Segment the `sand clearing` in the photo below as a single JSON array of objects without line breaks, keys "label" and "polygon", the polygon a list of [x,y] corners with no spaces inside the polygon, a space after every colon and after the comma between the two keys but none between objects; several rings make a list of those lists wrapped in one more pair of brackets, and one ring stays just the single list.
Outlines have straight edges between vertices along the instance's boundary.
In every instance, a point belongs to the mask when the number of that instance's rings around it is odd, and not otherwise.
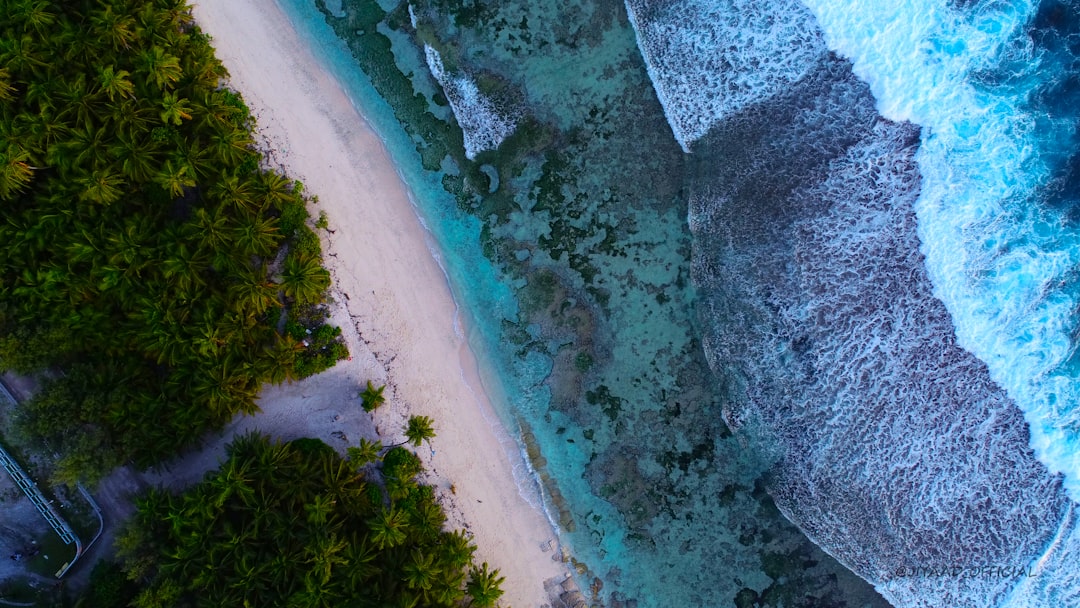
[{"label": "sand clearing", "polygon": [[222,437],[197,454],[191,454],[157,479],[173,486],[195,481],[222,457],[221,445],[235,432],[255,428],[284,439],[313,435],[341,448],[375,432],[355,395],[366,380],[387,384],[388,404],[374,416],[374,425],[387,441],[400,441],[403,422],[412,413],[435,418],[437,437],[418,451],[431,472],[427,481],[437,487],[454,527],[467,527],[479,548],[477,558],[500,568],[505,578],[503,604],[520,607],[550,604],[544,585],[567,577],[567,567],[553,556],[559,553],[554,531],[543,513],[530,505],[514,481],[513,469],[523,465],[517,447],[500,425],[479,382],[475,357],[454,329],[458,314],[446,278],[429,251],[427,238],[386,150],[336,81],[325,71],[275,3],[256,0],[202,0],[193,6],[196,21],[211,36],[218,55],[230,72],[230,86],[241,92],[258,121],[260,145],[272,149],[270,160],[304,183],[308,193],[319,198],[315,213],[326,211],[332,233],[323,232],[326,261],[334,277],[335,320],[342,326],[353,357],[330,371],[300,383],[265,389],[259,401],[263,414],[235,421]]}]

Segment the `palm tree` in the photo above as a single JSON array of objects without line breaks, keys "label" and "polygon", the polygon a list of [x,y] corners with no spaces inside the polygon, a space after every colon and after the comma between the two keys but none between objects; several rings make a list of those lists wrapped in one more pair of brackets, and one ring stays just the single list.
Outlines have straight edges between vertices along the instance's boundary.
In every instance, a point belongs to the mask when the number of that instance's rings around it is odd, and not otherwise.
[{"label": "palm tree", "polygon": [[182,120],[190,120],[192,109],[189,102],[186,98],[179,98],[177,94],[172,92],[164,93],[160,104],[161,108],[160,113],[161,120],[167,124],[179,125],[182,124]]},{"label": "palm tree", "polygon": [[115,101],[117,96],[130,98],[134,96],[134,86],[130,79],[131,74],[126,70],[122,70],[116,71],[113,66],[107,66],[98,70],[98,82],[102,91],[106,93],[110,101]]},{"label": "palm tree", "polygon": [[210,261],[208,252],[198,247],[192,246],[178,239],[165,241],[168,243],[160,258],[160,268],[164,277],[179,290],[188,291],[205,284],[204,272],[209,268]]},{"label": "palm tree", "polygon": [[179,147],[172,156],[178,163],[183,163],[190,167],[193,172],[193,177],[197,180],[204,182],[213,176],[221,162],[213,156],[213,150],[205,145],[199,138],[188,141],[182,141]]},{"label": "palm tree", "polygon": [[28,163],[29,155],[27,151],[19,147],[14,142],[10,142],[7,148],[0,156],[0,198],[10,199],[23,190],[31,182],[33,175],[31,167]]},{"label": "palm tree", "polygon": [[366,384],[366,389],[358,395],[362,400],[362,406],[365,411],[369,412],[373,411],[385,403],[386,399],[383,393],[386,387],[384,384],[376,388],[369,379]]},{"label": "palm tree", "polygon": [[338,458],[324,459],[322,475],[320,480],[328,493],[333,496],[336,501],[341,501],[341,509],[351,509],[357,506],[356,501],[362,498],[366,489],[354,467],[349,461]]},{"label": "palm tree", "polygon": [[409,418],[404,430],[405,435],[408,443],[412,443],[415,447],[419,447],[423,441],[428,440],[436,436],[433,426],[433,420],[427,416],[418,416],[414,415]]},{"label": "palm tree", "polygon": [[194,187],[196,183],[188,165],[181,163],[175,163],[170,159],[164,162],[156,177],[157,183],[175,197],[180,197],[184,195],[185,188]]},{"label": "palm tree", "polygon": [[141,41],[145,44],[161,44],[168,48],[173,47],[178,34],[176,24],[169,16],[164,14],[151,1],[142,4],[140,9],[135,12],[134,16],[137,22],[136,32]]},{"label": "palm tree", "polygon": [[431,500],[426,500],[414,508],[411,513],[411,527],[415,536],[426,543],[438,538],[441,533],[446,517],[440,506]]},{"label": "palm tree", "polygon": [[488,562],[484,562],[480,568],[474,566],[470,569],[468,581],[466,585],[466,592],[472,599],[469,605],[478,608],[485,608],[493,606],[500,596],[504,593],[500,586],[505,582],[505,577],[499,576],[499,569],[489,570]]},{"label": "palm tree", "polygon": [[235,567],[235,574],[230,581],[226,581],[229,590],[233,590],[240,595],[234,600],[223,597],[221,605],[232,606],[253,605],[252,600],[259,601],[269,589],[264,576],[269,567],[267,563],[254,557],[249,553],[244,553],[240,557]]},{"label": "palm tree", "polygon": [[256,192],[264,198],[264,205],[269,205],[279,210],[287,203],[295,200],[294,181],[283,175],[272,170],[258,172],[255,182]]},{"label": "palm tree", "polygon": [[435,561],[435,554],[415,549],[410,552],[409,560],[402,568],[404,580],[409,588],[418,591],[423,602],[428,602],[429,593],[439,577],[440,570]]},{"label": "palm tree", "polygon": [[463,589],[463,585],[465,581],[465,573],[458,569],[444,569],[439,578],[432,593],[435,602],[440,606],[459,606],[465,597],[465,593]]},{"label": "palm tree", "polygon": [[235,231],[235,243],[239,250],[247,254],[252,254],[262,256],[268,256],[273,252],[282,237],[273,218],[254,216],[246,216],[239,221],[239,225]]},{"label": "palm tree", "polygon": [[48,11],[49,3],[45,0],[17,0],[13,3],[11,11],[16,23],[21,23],[26,30],[32,29],[39,35],[44,35],[48,27],[55,23],[56,15]]},{"label": "palm tree", "polygon": [[0,56],[5,56],[5,66],[16,74],[31,75],[38,78],[49,66],[48,62],[43,59],[43,54],[33,36],[25,35],[20,37],[13,37],[8,39],[0,38]]},{"label": "palm tree", "polygon": [[[258,462],[263,455],[271,453],[273,447],[282,445],[277,443],[271,443],[266,436],[256,431],[249,431],[236,435],[225,447],[226,458],[245,461]],[[256,473],[256,478],[264,475],[268,471],[262,470]]]},{"label": "palm tree", "polygon": [[389,508],[381,511],[378,515],[367,522],[371,535],[371,542],[382,551],[399,545],[405,541],[407,537],[406,531],[407,527],[407,514],[395,508]]},{"label": "palm tree", "polygon": [[300,304],[313,304],[319,302],[331,281],[329,272],[321,266],[321,261],[317,256],[303,255],[298,255],[294,253],[286,257],[282,274],[281,287],[287,297],[293,298]]},{"label": "palm tree", "polygon": [[154,0],[153,5],[158,12],[162,21],[171,28],[176,30],[180,30],[191,24],[190,8],[186,0]]},{"label": "palm tree", "polygon": [[72,130],[70,139],[56,148],[68,148],[72,165],[67,167],[63,162],[55,162],[62,173],[66,171],[80,172],[92,170],[98,167],[103,159],[107,158],[107,149],[110,138],[108,131],[104,128],[96,127],[88,121],[82,123],[80,127]]},{"label": "palm tree", "polygon": [[138,39],[135,29],[136,25],[134,19],[128,14],[114,12],[110,6],[106,6],[102,11],[94,12],[91,22],[95,31],[99,32],[101,36],[110,43],[114,51],[126,50]]},{"label": "palm tree", "polygon": [[211,142],[216,152],[216,155],[231,166],[239,166],[245,158],[254,153],[251,148],[254,142],[246,131],[230,125],[226,125],[217,129],[215,133],[211,138]]},{"label": "palm tree", "polygon": [[309,556],[308,562],[312,565],[308,575],[316,576],[319,586],[326,586],[331,578],[333,567],[346,564],[346,556],[342,554],[348,546],[348,542],[332,533],[324,536],[320,535],[315,537],[314,541],[304,549]]},{"label": "palm tree", "polygon": [[372,545],[364,540],[355,541],[346,549],[347,564],[346,568],[350,587],[355,590],[359,590],[365,587],[368,580],[380,573],[381,569],[376,559],[378,554]]},{"label": "palm tree", "polygon": [[229,337],[223,329],[218,321],[213,319],[206,319],[201,323],[190,329],[189,345],[200,355],[206,357],[216,357],[222,355],[229,342]]},{"label": "palm tree", "polygon": [[83,189],[82,193],[79,195],[81,199],[100,204],[108,204],[120,199],[125,192],[121,189],[125,184],[123,177],[107,169],[94,170],[90,175],[78,180],[78,182]]},{"label": "palm tree", "polygon": [[296,585],[294,565],[294,560],[290,558],[289,554],[285,552],[281,552],[270,558],[266,576],[272,588],[278,593],[284,595],[288,595]]},{"label": "palm tree", "polygon": [[156,325],[146,325],[138,333],[136,337],[138,348],[142,349],[146,354],[152,356],[157,363],[172,366],[176,365],[190,355],[190,344],[171,327],[163,323]]},{"label": "palm tree", "polygon": [[76,125],[85,127],[87,131],[91,132],[91,125],[100,120],[100,116],[104,115],[102,101],[95,92],[91,91],[83,74],[79,74],[75,79],[62,80],[56,93],[57,97],[63,102],[59,105],[62,109],[58,117],[64,119],[73,119]]},{"label": "palm tree", "polygon": [[156,85],[160,89],[173,85],[183,76],[182,69],[178,58],[169,54],[159,46],[154,46],[138,54],[138,59],[140,67]]},{"label": "palm tree", "polygon": [[204,403],[213,418],[226,418],[234,413],[234,407],[239,396],[237,384],[239,380],[230,362],[224,362],[207,370],[203,370],[201,374],[195,377],[195,381],[192,390],[194,396]]},{"label": "palm tree", "polygon": [[84,62],[86,58],[99,56],[98,40],[96,36],[88,36],[84,24],[75,22],[70,19],[62,19],[58,26],[58,32],[51,38],[55,46],[55,52],[59,56],[54,58],[58,64]]},{"label": "palm tree", "polygon": [[239,273],[238,280],[229,287],[230,298],[236,311],[247,316],[253,316],[261,314],[277,303],[277,286],[266,278],[264,269]]},{"label": "palm tree", "polygon": [[444,532],[441,537],[440,546],[440,550],[446,561],[456,569],[463,568],[471,562],[472,557],[476,550],[476,546],[472,544],[465,532],[461,530],[456,530],[452,532]]},{"label": "palm tree", "polygon": [[354,467],[358,469],[363,467],[370,463],[378,461],[379,455],[383,448],[382,442],[378,440],[372,441],[362,437],[358,447],[351,447],[347,448],[347,452],[349,461]]},{"label": "palm tree", "polygon": [[217,133],[217,130],[234,127],[233,119],[237,111],[234,107],[230,106],[227,102],[226,92],[208,87],[204,89],[196,89],[194,99],[196,117],[200,130],[205,130]]},{"label": "palm tree", "polygon": [[223,203],[234,207],[240,211],[256,211],[255,199],[250,180],[241,178],[233,173],[227,172],[210,188],[210,194],[218,199]]},{"label": "palm tree", "polygon": [[221,509],[232,497],[237,497],[244,503],[250,505],[255,499],[255,492],[252,486],[247,462],[233,458],[227,460],[221,467],[220,471],[210,479],[210,485],[215,491],[212,503],[216,509]]},{"label": "palm tree", "polygon": [[220,79],[227,76],[227,71],[221,63],[214,55],[213,49],[205,39],[191,36],[187,39],[192,42],[182,59],[183,72],[192,79],[191,87],[195,89],[213,90],[217,88]]},{"label": "palm tree", "polygon": [[[115,158],[124,174],[130,179],[136,182],[144,182],[153,179],[157,171],[158,164],[154,158],[156,147],[153,143],[139,138],[128,130],[122,130],[117,133],[114,141],[109,148],[110,154]],[[172,190],[172,178],[164,179],[162,185],[167,189]],[[180,182],[181,190],[184,184]]]},{"label": "palm tree", "polygon": [[336,501],[333,496],[326,494],[318,494],[304,506],[307,516],[308,523],[315,526],[323,526],[327,524],[330,517],[333,513]]},{"label": "palm tree", "polygon": [[6,102],[14,100],[15,87],[11,83],[11,76],[10,71],[6,68],[0,68],[0,102]]},{"label": "palm tree", "polygon": [[295,379],[296,375],[295,368],[298,354],[305,349],[302,343],[295,340],[292,336],[275,334],[276,338],[273,346],[268,348],[266,354],[259,359],[261,368],[260,377],[272,383],[277,384]]},{"label": "palm tree", "polygon": [[129,266],[142,266],[141,261],[147,253],[147,242],[151,237],[154,224],[144,215],[135,215],[125,218],[119,228],[107,234],[104,240],[107,246],[106,253],[110,263],[121,264]]},{"label": "palm tree", "polygon": [[35,115],[29,118],[29,123],[26,128],[28,142],[38,158],[47,158],[49,149],[57,144],[67,137],[69,130],[66,124],[58,118],[54,109],[50,107],[44,107]]}]

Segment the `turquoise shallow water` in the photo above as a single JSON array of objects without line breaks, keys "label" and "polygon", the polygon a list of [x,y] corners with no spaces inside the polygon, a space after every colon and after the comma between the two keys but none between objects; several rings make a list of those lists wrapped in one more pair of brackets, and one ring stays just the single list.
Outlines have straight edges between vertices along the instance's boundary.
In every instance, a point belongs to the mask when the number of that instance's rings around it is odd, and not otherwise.
[{"label": "turquoise shallow water", "polygon": [[[764,466],[755,451],[729,432],[718,414],[722,405],[697,338],[695,296],[690,278],[691,240],[687,227],[686,158],[668,127],[621,2],[506,2],[460,6],[439,2],[408,4],[345,0],[327,5],[306,0],[282,0],[281,4],[383,138],[413,195],[420,215],[431,230],[460,305],[471,321],[470,342],[492,372],[487,381],[505,395],[504,421],[521,436],[522,446],[546,490],[547,508],[576,559],[582,587],[609,605],[674,606],[884,605],[874,593],[785,522],[763,489]],[[450,110],[474,109],[475,119],[462,124],[479,133],[487,122],[510,121],[516,126],[496,150],[475,149],[475,159],[466,158],[466,139]],[[431,75],[432,52],[443,70],[442,85]]]},{"label": "turquoise shallow water", "polygon": [[472,333],[469,340],[490,371],[486,382],[503,396],[503,420],[517,433],[586,589],[609,606],[880,606],[885,601],[818,548],[834,555],[898,606],[1072,606],[1080,602],[1080,528],[1073,500],[1080,475],[1076,397],[1077,265],[1080,9],[1074,2],[787,0],[764,4],[747,0],[513,1],[280,0],[385,140],[433,237]]}]

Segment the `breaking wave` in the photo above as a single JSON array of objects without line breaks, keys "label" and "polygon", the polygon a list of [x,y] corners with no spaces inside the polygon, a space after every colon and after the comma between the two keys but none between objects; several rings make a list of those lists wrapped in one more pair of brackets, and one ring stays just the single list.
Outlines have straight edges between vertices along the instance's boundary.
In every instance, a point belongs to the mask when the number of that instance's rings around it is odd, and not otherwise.
[{"label": "breaking wave", "polygon": [[516,128],[517,118],[513,113],[502,110],[490,99],[484,96],[479,90],[474,80],[465,75],[455,76],[447,73],[440,54],[430,46],[425,45],[425,55],[431,73],[443,89],[444,93],[463,132],[466,157],[472,160],[482,151],[496,149]]},{"label": "breaking wave", "polygon": [[796,0],[780,0],[765,3],[752,0],[689,0],[681,2],[652,2],[648,0],[626,0],[627,9],[657,94],[677,140],[685,152],[719,120],[767,98],[802,78],[826,51],[819,30],[813,26],[813,16]]},{"label": "breaking wave", "polygon": [[[729,394],[724,418],[775,460],[771,488],[779,506],[814,539],[900,606],[1059,606],[1080,604],[1080,553],[1074,500],[1080,493],[1080,361],[1077,354],[1080,249],[1077,144],[1080,103],[1080,26],[1076,7],[1066,3],[834,0],[770,3],[626,0],[641,49],[676,137],[696,158],[690,217],[707,355]],[[1025,577],[912,577],[910,571],[975,570],[992,564],[1027,569]]]}]

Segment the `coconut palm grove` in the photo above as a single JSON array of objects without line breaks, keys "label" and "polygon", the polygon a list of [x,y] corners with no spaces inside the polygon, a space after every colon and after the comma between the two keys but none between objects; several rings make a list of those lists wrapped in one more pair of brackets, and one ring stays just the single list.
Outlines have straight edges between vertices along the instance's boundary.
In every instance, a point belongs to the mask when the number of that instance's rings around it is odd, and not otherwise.
[{"label": "coconut palm grove", "polygon": [[[326,323],[325,299],[330,280],[301,184],[267,167],[252,138],[253,118],[240,97],[225,86],[226,71],[183,3],[175,0],[12,0],[0,3],[0,369],[37,376],[42,389],[20,408],[16,431],[61,452],[56,476],[66,483],[94,482],[123,462],[143,467],[158,464],[241,413],[254,413],[259,386],[314,375],[348,355],[338,329]],[[444,516],[430,489],[413,481],[422,465],[408,449],[366,443],[343,458],[317,439],[281,444],[260,435],[237,439],[223,468],[179,497],[158,491],[145,496],[120,545],[121,563],[100,566],[82,606],[425,606],[491,605],[499,595],[499,572],[471,563],[473,547],[462,534],[443,531]],[[420,434],[409,435],[417,443],[430,434],[430,420]]]},{"label": "coconut palm grove", "polygon": [[[102,568],[81,606],[118,606],[134,595],[134,606],[373,606],[461,606],[491,606],[500,597],[502,577],[486,563],[473,565],[474,546],[462,531],[444,531],[445,516],[430,487],[413,481],[422,468],[418,456],[399,446],[383,451],[377,443],[351,449],[346,460],[320,440],[303,439],[281,444],[260,435],[246,435],[233,441],[223,467],[180,497],[156,490],[141,500],[137,517],[117,543],[125,567]],[[147,582],[141,591],[125,581],[130,578]]]},{"label": "coconut palm grove", "polygon": [[[7,368],[26,373],[50,367],[63,370],[27,408],[24,423],[29,431],[68,449],[64,467],[73,477],[92,478],[122,462],[155,463],[242,412],[252,412],[259,385],[308,375],[331,365],[344,351],[332,329],[322,329],[319,308],[329,283],[299,184],[274,171],[262,170],[251,136],[252,119],[240,97],[220,86],[225,73],[206,37],[193,26],[182,2],[5,3],[3,8],[2,135],[0,253],[0,357]],[[296,336],[312,328],[324,339],[305,348]]]}]

